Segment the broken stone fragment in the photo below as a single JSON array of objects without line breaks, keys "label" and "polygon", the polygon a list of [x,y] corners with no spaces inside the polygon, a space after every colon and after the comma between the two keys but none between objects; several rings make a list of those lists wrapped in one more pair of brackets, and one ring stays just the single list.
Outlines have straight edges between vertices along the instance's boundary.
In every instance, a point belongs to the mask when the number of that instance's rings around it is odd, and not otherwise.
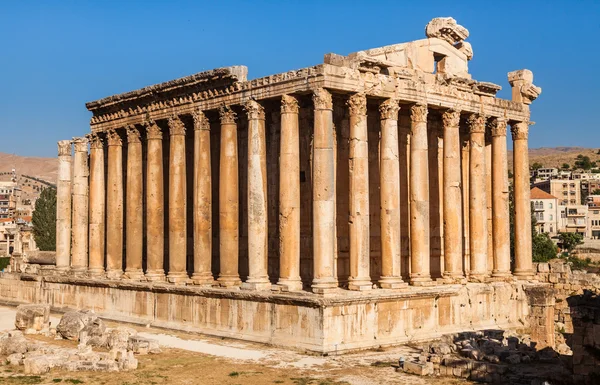
[{"label": "broken stone fragment", "polygon": [[426,26],[425,31],[427,38],[438,38],[444,40],[453,45],[466,39],[469,35],[469,31],[461,25],[457,24],[456,20],[451,17],[440,17],[432,19]]},{"label": "broken stone fragment", "polygon": [[32,304],[18,305],[15,321],[15,327],[20,330],[27,331],[27,334],[32,334],[49,328],[50,305]]},{"label": "broken stone fragment", "polygon": [[57,331],[63,338],[76,341],[79,339],[80,332],[88,325],[93,323],[99,318],[91,311],[72,311],[64,314],[57,326]]},{"label": "broken stone fragment", "polygon": [[18,353],[23,354],[27,352],[27,341],[21,332],[12,332],[7,335],[0,337],[0,355],[5,355],[7,356],[11,354]]},{"label": "broken stone fragment", "polygon": [[85,326],[80,333],[80,342],[83,342],[81,337],[84,336],[86,345],[95,346],[101,347],[102,346],[106,346],[107,338],[106,328],[104,324],[101,319],[97,318]]},{"label": "broken stone fragment", "polygon": [[19,353],[13,353],[7,357],[7,361],[9,365],[16,366],[21,365],[23,362],[23,354]]},{"label": "broken stone fragment", "polygon": [[115,329],[109,329],[107,333],[106,344],[109,349],[127,349],[129,338],[137,335],[137,331],[134,329],[126,327],[118,327]]},{"label": "broken stone fragment", "polygon": [[160,353],[159,345],[157,341],[152,339],[135,336],[131,336],[128,341],[127,349],[137,354],[145,355],[150,353],[152,354],[156,354]]}]

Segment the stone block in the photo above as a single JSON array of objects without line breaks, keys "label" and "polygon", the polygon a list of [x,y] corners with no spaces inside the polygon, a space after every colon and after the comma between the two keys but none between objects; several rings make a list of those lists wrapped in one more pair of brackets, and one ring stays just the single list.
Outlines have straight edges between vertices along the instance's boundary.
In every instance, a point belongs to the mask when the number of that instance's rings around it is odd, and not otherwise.
[{"label": "stone block", "polygon": [[72,311],[64,314],[57,326],[57,332],[65,339],[76,341],[79,339],[80,332],[89,324],[91,324],[98,318],[93,311]]},{"label": "stone block", "polygon": [[20,330],[29,330],[29,334],[34,334],[30,331],[38,332],[49,328],[50,305],[32,304],[18,305],[15,321],[15,327]]},{"label": "stone block", "polygon": [[23,362],[23,354],[19,353],[14,353],[10,355],[6,359],[9,365],[16,366],[21,365]]},{"label": "stone block", "polygon": [[549,263],[538,263],[538,272],[543,273],[551,272],[550,271],[550,267]]},{"label": "stone block", "polygon": [[118,327],[115,329],[110,329],[107,334],[106,344],[109,349],[127,349],[128,342],[130,337],[137,335],[137,331],[134,329],[126,327]]},{"label": "stone block", "polygon": [[23,354],[27,352],[27,341],[21,332],[16,333],[10,333],[7,335],[0,337],[0,355],[10,355],[16,353]]},{"label": "stone block", "polygon": [[23,360],[25,374],[29,374],[38,375],[48,373],[51,367],[51,363],[49,359],[44,356],[37,356],[33,357],[27,358]]},{"label": "stone block", "polygon": [[433,375],[433,363],[423,363],[410,361],[406,361],[404,364],[403,368],[402,368],[404,372],[417,375],[424,376]]},{"label": "stone block", "polygon": [[152,339],[135,336],[131,336],[128,341],[127,349],[137,354],[145,355],[150,353],[155,354],[160,353],[160,349],[159,345],[157,341]]}]

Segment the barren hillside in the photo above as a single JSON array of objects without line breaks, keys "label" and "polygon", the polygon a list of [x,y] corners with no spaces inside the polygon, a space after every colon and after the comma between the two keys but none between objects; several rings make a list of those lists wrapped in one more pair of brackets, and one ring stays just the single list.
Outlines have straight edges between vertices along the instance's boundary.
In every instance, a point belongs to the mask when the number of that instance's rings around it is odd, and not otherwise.
[{"label": "barren hillside", "polygon": [[11,172],[14,167],[18,175],[27,175],[42,179],[54,184],[56,183],[58,167],[58,162],[56,158],[30,157],[24,157],[12,154],[0,153],[0,173]]},{"label": "barren hillside", "polygon": [[[591,161],[596,162],[600,165],[600,154],[596,154],[600,148],[600,143],[598,143],[599,147],[597,148],[569,147],[563,147],[547,148],[547,147],[532,149],[529,150],[530,160],[530,164],[537,162],[541,164],[545,167],[552,167],[561,168],[563,163],[567,163],[572,167],[578,155],[581,154],[585,156],[589,156]],[[509,151],[508,158],[509,170],[512,170],[512,151]]]}]

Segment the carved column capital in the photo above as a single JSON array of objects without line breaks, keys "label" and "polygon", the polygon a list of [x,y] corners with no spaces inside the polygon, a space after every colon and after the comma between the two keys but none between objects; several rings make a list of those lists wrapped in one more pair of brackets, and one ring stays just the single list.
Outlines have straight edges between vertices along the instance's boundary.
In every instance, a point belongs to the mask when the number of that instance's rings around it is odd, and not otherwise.
[{"label": "carved column capital", "polygon": [[446,127],[458,128],[459,127],[460,119],[460,110],[450,109],[445,111],[442,115],[443,126]]},{"label": "carved column capital", "polygon": [[71,146],[72,144],[71,140],[62,140],[57,142],[58,148],[58,155],[61,156],[70,156],[71,154]]},{"label": "carved column capital", "polygon": [[222,106],[219,110],[221,124],[235,124],[236,119],[237,115],[230,107],[231,106]]},{"label": "carved column capital", "polygon": [[140,131],[134,126],[136,125],[129,125],[126,127],[127,133],[127,137],[128,143],[140,143],[141,141],[141,136]]},{"label": "carved column capital", "polygon": [[428,109],[426,104],[416,104],[412,106],[411,107],[411,121],[414,123],[426,123],[427,121]]},{"label": "carved column capital", "polygon": [[379,106],[379,111],[382,119],[389,119],[398,120],[398,113],[400,109],[399,103],[397,99],[392,98],[384,100]]},{"label": "carved column capital", "polygon": [[367,99],[365,93],[357,93],[350,96],[347,102],[349,109],[350,115],[357,116],[365,116],[367,113]]},{"label": "carved column capital", "polygon": [[98,133],[90,133],[92,134],[87,134],[86,136],[90,144],[90,148],[93,149],[102,149],[103,147],[104,142],[103,140]]},{"label": "carved column capital", "polygon": [[505,118],[494,118],[489,122],[492,137],[503,136],[505,137],[507,133],[507,122]]},{"label": "carved column capital", "polygon": [[185,135],[185,133],[186,129],[184,124],[178,116],[174,115],[175,116],[171,116],[168,120],[168,124],[171,136],[181,135],[181,136]]},{"label": "carved column capital", "polygon": [[323,88],[319,88],[313,91],[313,100],[314,108],[318,110],[332,110],[333,108],[332,96],[330,92]]},{"label": "carved column capital", "polygon": [[74,151],[77,152],[87,152],[88,148],[87,149],[88,142],[86,137],[74,137],[72,140],[74,147]]},{"label": "carved column capital", "polygon": [[514,122],[512,123],[511,124],[511,131],[513,140],[517,140],[521,139],[528,140],[529,122]]},{"label": "carved column capital", "polygon": [[294,97],[290,95],[283,95],[281,99],[281,112],[282,114],[289,113],[298,114],[299,112],[299,106],[297,98]]},{"label": "carved column capital", "polygon": [[153,140],[151,139],[162,140],[163,135],[160,128],[154,121],[150,121],[145,123],[144,123],[146,130],[146,136],[147,140]]},{"label": "carved column capital", "polygon": [[256,100],[250,99],[244,104],[244,110],[245,110],[247,114],[248,120],[265,120],[264,106],[260,105]]},{"label": "carved column capital", "polygon": [[108,146],[122,146],[122,140],[120,136],[115,129],[111,129],[107,131],[107,140]]},{"label": "carved column capital", "polygon": [[194,123],[194,130],[210,130],[210,123],[204,112],[200,110],[197,110],[192,113],[192,115]]},{"label": "carved column capital", "polygon": [[469,132],[472,133],[485,133],[486,117],[482,114],[472,114],[467,118],[467,122],[469,127]]}]

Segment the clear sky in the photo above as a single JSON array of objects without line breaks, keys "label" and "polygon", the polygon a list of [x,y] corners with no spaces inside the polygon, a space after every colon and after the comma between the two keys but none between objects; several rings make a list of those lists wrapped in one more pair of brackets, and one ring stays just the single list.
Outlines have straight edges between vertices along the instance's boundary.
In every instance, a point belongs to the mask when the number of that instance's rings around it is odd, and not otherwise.
[{"label": "clear sky", "polygon": [[0,6],[0,151],[30,156],[56,156],[56,140],[87,134],[91,115],[84,106],[85,102],[218,67],[242,64],[249,67],[249,79],[321,63],[325,52],[345,53],[424,38],[424,26],[432,17],[451,16],[468,29],[474,53],[469,69],[475,79],[501,85],[500,97],[511,98],[506,73],[526,67],[534,72],[534,84],[543,87],[543,94],[532,104],[532,118],[536,123],[530,134],[531,147],[554,146],[600,147],[600,127],[597,122],[600,108],[600,77],[597,69],[600,64],[600,0],[547,1],[385,1],[174,1],[131,0],[113,1],[48,1],[2,0]]}]

